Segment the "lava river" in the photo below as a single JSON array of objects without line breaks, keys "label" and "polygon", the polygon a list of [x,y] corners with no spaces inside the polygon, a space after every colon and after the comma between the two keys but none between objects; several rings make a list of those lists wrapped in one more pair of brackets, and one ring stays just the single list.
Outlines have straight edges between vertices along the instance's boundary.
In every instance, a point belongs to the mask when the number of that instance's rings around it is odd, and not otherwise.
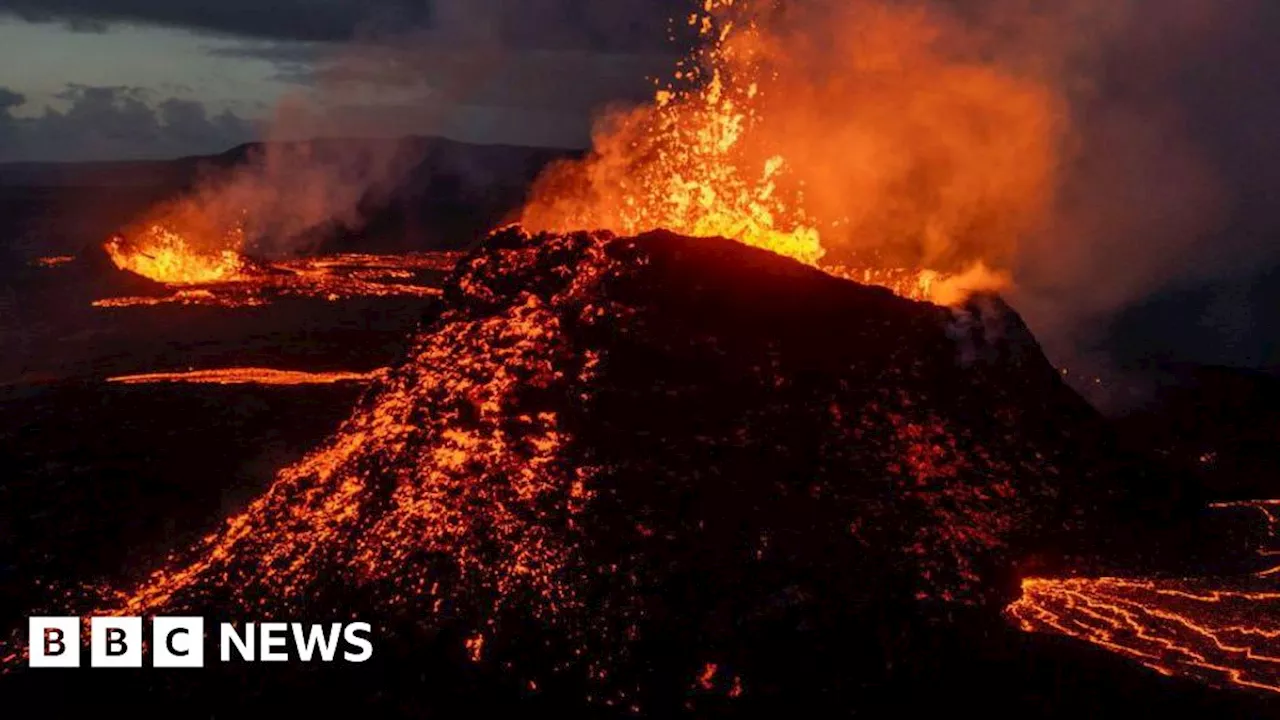
[{"label": "lava river", "polygon": [[[1280,694],[1280,564],[1255,573],[1235,578],[1120,578],[1116,577],[1053,579],[1033,578],[1022,581],[1023,597],[1009,607],[1006,613],[1026,631],[1055,633],[1083,640],[1130,658],[1164,675],[1189,677],[1217,686],[1231,686]],[[1274,546],[1280,500],[1215,504],[1216,512],[1259,512]],[[1259,550],[1263,558],[1277,556],[1275,547]]]}]

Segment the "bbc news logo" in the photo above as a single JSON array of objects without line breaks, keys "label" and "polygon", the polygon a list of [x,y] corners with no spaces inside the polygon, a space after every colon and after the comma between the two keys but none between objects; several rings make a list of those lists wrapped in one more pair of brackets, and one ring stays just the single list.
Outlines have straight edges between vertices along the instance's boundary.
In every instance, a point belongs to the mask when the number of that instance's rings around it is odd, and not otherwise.
[{"label": "bbc news logo", "polygon": [[[221,662],[366,662],[372,655],[371,626],[364,622],[319,624],[267,622],[246,624],[241,629],[228,622],[219,624],[218,657]],[[206,642],[204,617],[157,617],[152,620],[150,637],[145,636],[143,617],[91,617],[89,625],[89,646],[90,666],[96,668],[143,668],[144,644],[149,648],[152,668],[195,668],[204,666]],[[71,617],[29,617],[28,649],[29,665],[34,668],[80,668],[82,646],[80,640],[81,618]]]}]

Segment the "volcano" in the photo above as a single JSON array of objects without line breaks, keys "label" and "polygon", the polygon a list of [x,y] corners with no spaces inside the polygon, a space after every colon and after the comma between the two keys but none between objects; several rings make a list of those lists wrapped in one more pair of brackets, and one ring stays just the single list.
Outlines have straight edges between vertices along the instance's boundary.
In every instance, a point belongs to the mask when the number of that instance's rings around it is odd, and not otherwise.
[{"label": "volcano", "polygon": [[103,603],[95,612],[139,615],[196,613],[217,617],[376,617],[405,654],[434,653],[495,671],[520,692],[571,693],[604,705],[658,712],[691,708],[690,693],[730,703],[742,697],[795,699],[798,687],[857,694],[851,673],[876,683],[913,629],[969,617],[985,628],[1017,594],[1025,568],[1062,564],[1114,541],[1107,530],[1140,515],[1160,523],[1177,511],[1179,494],[1116,445],[1097,414],[1061,381],[1015,313],[991,296],[951,309],[899,297],[730,240],[681,237],[664,231],[623,238],[605,232],[531,235],[513,226],[497,232],[459,264],[405,357],[377,380],[331,440],[280,474],[268,491],[216,533],[137,587]]}]

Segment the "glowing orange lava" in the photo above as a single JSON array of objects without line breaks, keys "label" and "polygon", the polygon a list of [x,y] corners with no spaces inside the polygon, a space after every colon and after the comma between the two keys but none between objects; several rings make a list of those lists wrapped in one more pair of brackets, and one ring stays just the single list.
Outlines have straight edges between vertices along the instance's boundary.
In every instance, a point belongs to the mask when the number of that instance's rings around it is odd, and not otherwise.
[{"label": "glowing orange lava", "polygon": [[265,305],[266,301],[254,294],[247,294],[231,296],[226,293],[217,293],[210,289],[202,288],[175,289],[171,294],[155,296],[126,296],[100,299],[93,302],[92,307],[105,309],[158,306],[163,305],[196,306],[216,306],[232,308],[245,307],[255,307]]},{"label": "glowing orange lava", "polygon": [[[1132,659],[1164,675],[1190,677],[1217,686],[1232,686],[1280,694],[1280,565],[1247,576],[1220,578],[1118,578],[1026,579],[1022,583],[1023,596],[1006,611],[1025,631],[1056,633],[1081,639]],[[1274,541],[1279,500],[1214,505],[1218,509],[1254,509],[1262,513]],[[1275,554],[1274,548],[1260,551],[1265,558]]]},{"label": "glowing orange lava", "polygon": [[1012,284],[1008,263],[1018,239],[1035,227],[1049,203],[1056,148],[1056,97],[1042,84],[1000,68],[977,53],[955,57],[941,46],[963,45],[962,33],[942,18],[888,4],[834,13],[830,19],[837,62],[799,34],[788,33],[779,15],[750,0],[709,0],[686,21],[702,38],[701,47],[678,65],[672,80],[659,86],[650,105],[605,117],[597,126],[588,158],[553,165],[536,183],[520,220],[529,230],[562,232],[599,227],[627,236],[660,227],[692,237],[725,237],[782,254],[859,282],[882,285],[906,297],[956,305],[974,292],[1000,290]]},{"label": "glowing orange lava", "polygon": [[224,249],[212,251],[200,251],[191,244],[185,236],[161,224],[150,225],[139,237],[129,239],[117,234],[103,245],[117,268],[166,284],[173,285],[205,284],[230,281],[239,278],[244,268],[244,260],[236,250]]},{"label": "glowing orange lava", "polygon": [[[155,614],[202,582],[214,580],[248,605],[258,598],[300,603],[320,564],[332,561],[331,550],[340,547],[356,587],[388,582],[398,590],[395,602],[424,603],[428,608],[453,591],[429,575],[406,572],[408,558],[437,552],[469,583],[492,589],[497,605],[531,594],[540,600],[538,613],[549,617],[571,601],[570,590],[556,577],[569,552],[550,528],[539,526],[537,518],[564,513],[569,523],[590,496],[583,483],[589,472],[559,466],[562,433],[554,412],[520,416],[526,436],[512,443],[502,422],[523,390],[553,380],[544,352],[560,352],[556,323],[550,313],[533,301],[506,316],[462,324],[427,339],[413,351],[416,362],[400,373],[382,376],[382,400],[363,404],[326,445],[280,473],[271,489],[204,543],[195,559],[184,566],[159,572],[131,593],[121,593],[113,611],[130,614]],[[412,448],[416,458],[415,481],[399,484],[385,500],[375,499],[381,479],[358,459],[373,448]],[[461,422],[454,412],[424,419],[413,412],[425,396],[449,397],[464,392],[479,413],[473,424]],[[368,502],[391,503],[372,526],[365,526]],[[503,549],[497,560],[468,551],[489,542]],[[470,638],[466,648],[478,660],[485,642],[483,633]],[[495,508],[481,518],[474,515],[481,505]],[[359,542],[339,540],[354,532]],[[509,478],[502,483],[484,481],[490,477]]]},{"label": "glowing orange lava", "polygon": [[[670,353],[671,337],[653,330],[676,289],[656,268],[702,251],[717,261],[716,244],[742,254],[744,268],[762,258],[803,273],[786,282],[832,285],[856,292],[858,307],[877,297],[911,317],[951,315],[840,282],[734,243],[678,238],[616,239],[605,233],[533,238],[511,228],[454,274],[438,321],[416,336],[405,360],[381,375],[339,430],[304,459],[281,470],[268,490],[214,532],[136,586],[93,592],[94,614],[182,614],[215,607],[246,615],[296,613],[351,592],[382,610],[408,610],[415,619],[462,631],[457,649],[482,666],[504,657],[529,620],[564,644],[547,666],[525,671],[530,688],[569,667],[610,688],[609,702],[631,702],[632,687],[607,683],[630,649],[654,622],[621,558],[630,558],[645,541],[662,548],[646,518],[624,513],[616,524],[597,525],[622,487],[650,487],[653,475],[682,476],[643,457],[625,476],[618,456],[583,450],[583,429],[632,412],[637,398],[654,391],[652,368],[623,364],[657,346]],[[926,362],[938,365],[918,377],[931,383],[957,366],[952,358],[926,354],[908,361],[886,356],[881,373],[858,377],[873,394],[805,394],[825,402],[796,403],[779,369],[733,391],[760,387],[770,407],[820,407],[822,443],[852,469],[832,474],[840,483],[806,486],[803,522],[810,523],[821,505],[836,505],[822,539],[847,543],[850,559],[887,547],[921,607],[985,606],[1006,591],[984,573],[1016,552],[1009,541],[1046,526],[1038,514],[1071,488],[1058,481],[1070,447],[1032,460],[1017,432],[1030,424],[1015,406],[982,441],[944,409],[933,409],[911,390],[883,387]],[[1241,579],[1030,579],[1008,612],[1023,628],[1080,637],[1167,673],[1280,693],[1280,592],[1273,569]],[[735,418],[717,434],[699,434],[674,467],[702,467],[713,449],[744,448],[744,458],[775,437],[782,423],[740,427]],[[699,653],[683,679],[695,691],[738,697],[756,687],[752,675],[739,676],[732,660]],[[272,381],[279,373],[249,368],[140,378],[136,381]],[[868,476],[891,481],[865,495],[839,496],[847,478]],[[753,345],[712,338],[703,352],[739,360]],[[1247,503],[1221,507],[1260,513],[1274,536],[1280,503]],[[754,564],[776,553],[766,533],[747,547]],[[622,403],[593,400],[617,387],[631,388]],[[756,347],[757,358],[776,352],[771,332]],[[761,505],[778,498],[778,484],[760,488]],[[615,535],[591,531],[596,526],[627,533],[614,552]],[[648,307],[633,299],[641,286],[655,301]],[[637,284],[633,275],[655,273],[651,286]],[[609,414],[584,414],[586,399]],[[859,590],[878,578],[854,574]],[[607,542],[608,553],[593,555],[596,542]],[[720,508],[722,495],[709,493],[709,505]],[[360,267],[396,262],[364,258]],[[709,535],[690,544],[697,556]],[[833,353],[822,332],[821,355]],[[1005,392],[1000,381],[983,391]],[[594,340],[607,330],[615,342]],[[849,360],[841,368],[873,365]],[[596,597],[613,603],[601,612]]]},{"label": "glowing orange lava", "polygon": [[71,263],[75,260],[75,256],[48,256],[37,258],[30,262],[32,266],[44,268],[52,268]]},{"label": "glowing orange lava", "polygon": [[429,274],[446,272],[456,264],[461,255],[451,252],[381,255],[350,253],[263,263],[252,267],[242,260],[235,276],[207,282],[167,283],[169,292],[162,295],[113,297],[95,301],[92,306],[102,308],[121,308],[163,305],[203,305],[235,308],[261,306],[283,297],[303,297],[334,301],[356,297],[407,297],[430,298],[438,296],[439,292]]},{"label": "glowing orange lava", "polygon": [[168,383],[234,385],[245,384],[281,386],[371,382],[385,374],[385,368],[364,373],[354,372],[308,372],[249,367],[237,368],[225,368],[164,373],[154,373],[112,377],[107,382],[130,385]]},{"label": "glowing orange lava", "polygon": [[251,258],[248,226],[252,199],[233,192],[223,193],[215,186],[157,205],[142,219],[105,241],[104,249],[116,267],[162,284],[167,293],[105,298],[92,303],[97,308],[118,308],[167,304],[236,307],[262,306],[282,297],[308,297],[335,301],[355,297],[435,297],[438,293],[427,273],[449,271],[460,255],[447,252],[386,255],[350,253],[308,258]]},{"label": "glowing orange lava", "polygon": [[[726,42],[734,26],[717,27],[712,14],[733,6],[735,0],[707,0],[704,13],[688,18],[707,43],[676,72],[682,88],[672,83],[656,92],[653,108],[643,108],[595,139],[597,144],[627,146],[627,167],[610,167],[606,164],[562,167],[543,177],[521,219],[532,230],[568,231],[584,228],[606,228],[625,235],[662,227],[692,237],[727,237],[815,265],[824,255],[817,228],[812,227],[798,205],[777,193],[776,178],[786,167],[785,159],[776,155],[755,166],[740,159],[740,141],[756,119],[754,101],[760,86],[728,73],[730,65],[740,60],[737,47]],[[606,174],[619,182],[605,194],[580,194],[584,180],[594,191],[603,188],[577,172]],[[750,23],[737,31],[749,35],[757,31]]]}]

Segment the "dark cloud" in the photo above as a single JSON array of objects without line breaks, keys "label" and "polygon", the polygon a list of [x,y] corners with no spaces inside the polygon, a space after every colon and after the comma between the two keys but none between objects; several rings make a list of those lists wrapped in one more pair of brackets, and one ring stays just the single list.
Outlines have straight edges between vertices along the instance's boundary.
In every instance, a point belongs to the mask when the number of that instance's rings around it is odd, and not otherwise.
[{"label": "dark cloud", "polygon": [[322,59],[334,50],[332,45],[324,43],[254,41],[244,41],[236,44],[206,48],[205,51],[209,56],[236,59],[244,58],[260,60],[283,65],[307,65]]},{"label": "dark cloud", "polygon": [[[1090,72],[1075,120],[1080,147],[1060,194],[1063,209],[1056,227],[1033,241],[1040,246],[1020,275],[1035,294],[1021,298],[1025,314],[1062,316],[1061,307],[1071,307],[1073,326],[1064,331],[1095,343],[1119,311],[1132,307],[1141,319],[1122,323],[1126,337],[1158,332],[1170,343],[1180,344],[1178,355],[1261,365],[1258,356],[1216,355],[1225,346],[1205,339],[1215,325],[1227,336],[1239,336],[1242,328],[1253,327],[1273,338],[1280,337],[1280,310],[1260,306],[1244,288],[1280,263],[1280,216],[1273,210],[1280,199],[1280,140],[1273,130],[1280,121],[1280,89],[1266,73],[1280,60],[1280,6],[1270,0],[1237,0],[1228,4],[1206,0],[1151,0],[1134,5],[1139,10],[1107,45],[1097,67]],[[1156,326],[1161,318],[1176,318],[1177,334]],[[1166,305],[1152,299],[1164,296],[1172,298]]]},{"label": "dark cloud", "polygon": [[591,115],[606,105],[644,101],[653,95],[652,77],[668,75],[679,49],[670,41],[667,14],[688,5],[687,0],[646,0],[509,2],[465,0],[435,0],[430,24],[345,43],[315,43],[251,40],[207,49],[214,56],[263,60],[275,66],[274,79],[300,86],[305,113],[287,112],[272,122],[272,136],[387,136],[403,134],[439,134],[472,141],[577,147],[588,142]]},{"label": "dark cloud", "polygon": [[397,0],[277,0],[265,3],[251,0],[225,0],[197,3],[168,0],[0,0],[0,11],[30,21],[59,21],[78,29],[100,30],[114,23],[150,24],[245,37],[297,41],[346,41],[358,36],[398,34],[408,29],[447,25],[460,13],[477,22],[477,29],[494,35],[517,47],[588,47],[631,51],[654,47],[667,39],[667,18],[681,14],[691,4],[689,0]]},{"label": "dark cloud", "polygon": [[191,100],[167,98],[152,102],[152,92],[140,88],[70,86],[58,96],[69,105],[64,112],[49,107],[37,116],[17,116],[14,111],[23,104],[22,95],[0,87],[0,161],[65,161],[155,158],[218,152],[250,139],[255,135],[252,124],[228,111],[211,116],[204,104]]},{"label": "dark cloud", "polygon": [[271,80],[298,85],[313,85],[316,79],[316,65],[333,54],[338,46],[331,43],[248,40],[232,44],[207,47],[203,51],[211,57],[235,60],[245,59],[265,61],[275,67]]},{"label": "dark cloud", "polygon": [[0,119],[7,117],[9,109],[19,107],[25,103],[25,96],[21,94],[0,86]]},{"label": "dark cloud", "polygon": [[113,23],[150,24],[240,36],[302,40],[332,41],[349,39],[360,27],[419,25],[430,21],[430,3],[425,0],[279,0],[264,3],[245,0],[221,0],[217,2],[175,2],[171,0],[0,0],[0,11],[30,21],[63,22],[76,29],[103,29]]},{"label": "dark cloud", "polygon": [[314,85],[329,81],[401,84],[412,72],[432,77],[464,66],[469,74],[480,62],[490,66],[509,65],[509,72],[521,72],[520,65],[546,74],[538,85],[559,84],[569,93],[609,94],[602,82],[616,81],[620,64],[637,73],[622,78],[617,90],[618,97],[633,98],[635,86],[658,69],[665,70],[672,56],[682,52],[672,41],[671,16],[682,16],[694,0],[526,0],[520,3],[497,0],[432,0],[426,23],[389,26],[374,23],[365,25],[350,43],[257,39],[207,49],[215,57],[262,59],[277,66],[275,79],[295,84]]},{"label": "dark cloud", "polygon": [[[525,0],[397,0],[368,3],[349,0],[292,0],[251,4],[238,0],[199,4],[130,0],[70,1],[0,0],[0,10],[31,20],[59,21],[84,27],[97,23],[135,23],[171,26],[238,37],[236,42],[209,43],[206,52],[215,57],[262,60],[275,67],[271,79],[299,86],[299,95],[313,104],[306,124],[273,121],[266,136],[443,134],[481,141],[577,146],[587,142],[590,115],[604,105],[642,100],[653,91],[648,77],[667,73],[676,50],[671,43],[668,16],[682,14],[691,0]],[[154,156],[218,150],[248,134],[248,124],[232,113],[213,118],[198,104],[183,106],[128,88],[70,88],[65,110],[47,110],[39,118],[22,118],[4,110],[0,157],[73,159]]]},{"label": "dark cloud", "polygon": [[[1182,7],[1180,31],[1146,39],[1151,49],[1145,84],[1131,83],[1129,92],[1165,96],[1178,107],[1182,130],[1192,141],[1223,195],[1217,218],[1183,248],[1157,248],[1154,252],[1166,253],[1184,270],[1174,277],[1173,293],[1162,299],[1144,302],[1122,317],[1113,332],[1140,354],[1159,348],[1167,357],[1205,362],[1280,368],[1280,212],[1280,133],[1280,87],[1271,75],[1280,60],[1280,4],[1267,0],[1237,0],[1227,3],[1180,1],[1164,8],[1164,13]],[[1149,81],[1152,69],[1163,70],[1158,83]],[[1157,189],[1168,182],[1153,177],[1150,187]]]}]

